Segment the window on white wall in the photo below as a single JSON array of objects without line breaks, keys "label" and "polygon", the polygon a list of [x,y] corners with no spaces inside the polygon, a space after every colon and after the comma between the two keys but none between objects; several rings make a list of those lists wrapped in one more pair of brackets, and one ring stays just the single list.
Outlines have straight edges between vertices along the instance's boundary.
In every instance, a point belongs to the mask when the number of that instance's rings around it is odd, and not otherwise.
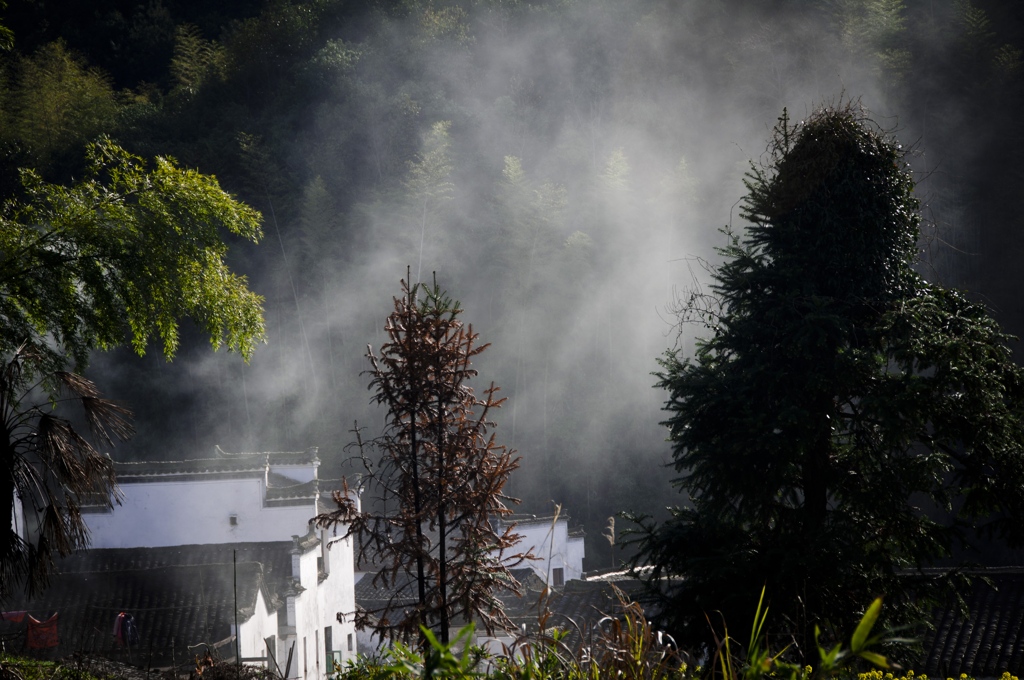
[{"label": "window on white wall", "polygon": [[552,586],[564,586],[564,568],[552,568]]},{"label": "window on white wall", "polygon": [[347,633],[347,651],[351,652],[354,651],[353,646],[353,636],[350,632],[348,635]]}]

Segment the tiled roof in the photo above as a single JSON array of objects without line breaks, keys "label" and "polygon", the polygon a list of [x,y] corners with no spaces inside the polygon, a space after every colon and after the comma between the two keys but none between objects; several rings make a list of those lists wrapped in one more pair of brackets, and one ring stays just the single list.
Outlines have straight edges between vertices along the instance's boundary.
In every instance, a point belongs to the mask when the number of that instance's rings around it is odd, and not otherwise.
[{"label": "tiled roof", "polygon": [[[252,614],[258,591],[261,587],[272,611],[280,604],[279,594],[291,584],[291,541],[284,542],[223,545],[196,545],[159,548],[96,549],[74,555],[58,563],[59,571],[47,590],[33,598],[16,599],[6,604],[7,610],[26,610],[40,620],[57,611],[60,646],[56,655],[65,656],[80,651],[124,659],[143,666],[163,667],[190,659],[195,653],[189,646],[215,643],[229,637],[237,600],[240,621]],[[119,646],[112,633],[115,616],[121,611],[134,615],[141,642],[132,650]],[[25,631],[25,623],[1,622],[0,633],[13,634]]]},{"label": "tiled roof", "polygon": [[418,599],[415,581],[411,576],[400,571],[396,577],[396,583],[392,586],[385,586],[379,581],[375,583],[378,574],[371,573],[365,574],[355,586],[355,600],[357,605],[368,611],[375,612],[381,610],[390,602],[395,606],[413,605]]},{"label": "tiled roof", "polygon": [[311,526],[307,532],[307,533],[301,536],[297,537],[294,546],[302,553],[306,553],[308,552],[320,544],[320,539],[315,530]]},{"label": "tiled roof", "polygon": [[521,596],[506,591],[498,593],[498,597],[503,603],[506,615],[516,624],[529,626],[537,621],[541,596],[547,589],[546,584],[530,567],[520,567],[509,570],[512,576],[521,586]]},{"label": "tiled roof", "polygon": [[[557,516],[553,514],[540,516],[525,513],[508,515],[498,518],[498,524],[505,526],[515,523],[517,525],[523,527],[533,525],[541,525],[550,526],[555,522],[566,522],[568,526],[572,524],[572,519],[568,512],[561,512]],[[576,526],[569,526],[567,535],[571,538],[579,538],[585,536],[584,528],[580,525]]]},{"label": "tiled roof", "polygon": [[643,584],[635,579],[612,583],[600,581],[569,580],[563,588],[554,592],[548,601],[547,605],[551,612],[547,625],[565,629],[569,634],[565,641],[570,649],[575,649],[581,642],[581,632],[585,633],[594,629],[599,621],[607,616],[619,616],[622,612],[622,605],[615,591],[616,587],[623,592],[626,598],[640,600],[642,596]]},{"label": "tiled roof", "polygon": [[265,458],[261,461],[253,458],[239,459],[215,459],[214,458],[176,461],[115,462],[114,466],[119,482],[126,483],[145,481],[152,478],[197,474],[250,473],[245,476],[262,475],[266,467]]},{"label": "tiled roof", "polygon": [[303,483],[297,483],[292,480],[290,485],[274,486],[268,486],[266,493],[266,500],[269,501],[299,499],[306,499],[311,500],[317,497],[318,493],[318,485],[316,480]]},{"label": "tiled roof", "polygon": [[[529,524],[545,524],[550,525],[556,520],[556,516],[552,514],[539,516],[531,514],[519,513],[501,516],[500,521],[505,524],[515,523],[524,525]],[[557,521],[570,521],[570,517],[568,513],[562,512],[557,517]]]},{"label": "tiled roof", "polygon": [[302,451],[280,452],[230,452],[224,451],[219,445],[215,447],[215,457],[234,458],[241,458],[262,456],[273,465],[304,464],[319,462],[318,453],[318,447],[310,447]]},{"label": "tiled roof", "polygon": [[[412,576],[399,571],[396,585],[392,587],[387,587],[374,583],[375,574],[367,574],[356,584],[355,595],[357,603],[378,600],[385,600],[391,598],[393,594],[400,600],[412,603],[417,599],[415,582]],[[511,576],[527,590],[539,592],[543,587],[543,583],[531,568],[516,568],[509,570]],[[519,599],[513,595],[503,595],[502,599],[508,598]]]},{"label": "tiled roof", "polygon": [[[1024,567],[1003,567],[978,570],[971,592],[964,594],[970,615],[965,619],[956,604],[936,611],[933,616],[934,629],[924,637],[922,658],[912,666],[918,674],[941,678],[958,677],[963,673],[975,678],[998,678],[1005,670],[1016,676],[1024,675]],[[591,577],[586,581],[568,581],[562,590],[553,594],[547,605],[552,613],[548,625],[562,626],[571,632],[567,642],[572,649],[579,640],[577,628],[587,629],[597,623],[605,614],[615,615],[621,608],[612,586],[623,591],[626,597],[640,601],[651,616],[654,612],[646,599],[643,584],[628,571],[607,571]],[[991,587],[978,576],[984,576],[992,582]]]},{"label": "tiled roof", "polygon": [[937,611],[934,620],[935,629],[926,636],[924,643],[925,654],[918,671],[933,677],[958,677],[962,672],[977,678],[998,677],[1006,670],[1017,676],[1024,673],[1024,568],[988,569],[983,573],[992,581],[993,587],[976,578],[972,589],[966,598],[969,611],[969,618],[963,619],[956,606]]},{"label": "tiled roof", "polygon": [[299,452],[277,452],[231,453],[223,451],[220,447],[215,447],[215,455],[209,458],[169,461],[115,462],[115,471],[120,482],[137,482],[171,475],[175,476],[188,475],[263,473],[268,465],[275,466],[308,465],[319,462],[316,447]]},{"label": "tiled roof", "polygon": [[637,580],[637,571],[643,576],[650,570],[646,567],[640,567],[639,570],[623,567],[614,567],[585,572],[584,579],[588,581],[618,582],[623,581],[631,582]]},{"label": "tiled roof", "polygon": [[[319,479],[321,489],[329,499],[333,491],[342,491],[345,487],[347,480],[342,478],[320,478]],[[350,492],[355,492],[358,485],[350,485],[349,488]]]}]

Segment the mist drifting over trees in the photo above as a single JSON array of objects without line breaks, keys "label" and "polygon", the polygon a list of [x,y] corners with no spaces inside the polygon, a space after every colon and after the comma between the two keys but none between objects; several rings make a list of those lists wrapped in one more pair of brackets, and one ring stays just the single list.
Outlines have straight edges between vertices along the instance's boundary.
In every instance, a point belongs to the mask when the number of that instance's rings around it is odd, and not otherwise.
[{"label": "mist drifting over trees", "polygon": [[609,515],[625,509],[655,513],[673,501],[661,392],[652,388],[657,357],[671,345],[692,352],[690,330],[678,335],[672,306],[685,291],[709,281],[697,258],[711,258],[743,192],[742,178],[785,106],[797,121],[821,103],[855,98],[910,143],[925,218],[923,274],[931,280],[966,289],[1015,334],[1024,330],[1023,308],[1016,300],[1019,214],[1014,210],[1021,139],[1014,120],[1020,108],[1024,18],[1012,3],[953,0],[740,1],[638,0],[344,2],[339,0],[207,3],[161,0],[143,4],[108,2],[11,2],[0,16],[15,38],[3,61],[0,191],[15,192],[16,167],[31,166],[55,182],[79,176],[83,144],[104,131],[135,154],[169,156],[210,175],[265,216],[263,244],[231,243],[230,260],[265,300],[268,340],[248,365],[208,351],[199,331],[186,331],[173,364],[153,350],[142,360],[125,354],[94,357],[89,377],[137,411],[137,437],[115,455],[139,459],[194,458],[213,450],[281,450],[320,446],[324,478],[341,476],[354,421],[377,431],[384,415],[369,403],[366,346],[380,347],[394,283],[410,268],[458,297],[475,329],[493,345],[477,368],[500,386],[509,403],[496,415],[504,439],[523,459],[509,486],[528,512],[545,512],[556,500],[587,525],[589,566],[608,565],[608,544],[600,535]]}]

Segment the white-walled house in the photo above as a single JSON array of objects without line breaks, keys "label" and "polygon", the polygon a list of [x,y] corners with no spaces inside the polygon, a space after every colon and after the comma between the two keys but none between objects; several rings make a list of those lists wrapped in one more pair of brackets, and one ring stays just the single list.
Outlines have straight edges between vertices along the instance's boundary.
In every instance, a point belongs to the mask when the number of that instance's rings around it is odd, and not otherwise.
[{"label": "white-walled house", "polygon": [[513,515],[500,521],[499,526],[503,529],[507,524],[515,523],[515,532],[521,535],[522,539],[511,552],[518,553],[532,552],[536,559],[524,561],[521,566],[531,568],[544,583],[551,587],[560,587],[570,580],[577,580],[583,578],[583,560],[585,556],[584,537],[582,530],[570,529],[568,516],[564,513],[556,515],[538,517],[534,515]]},{"label": "white-walled house", "polygon": [[155,547],[176,545],[284,541],[305,533],[310,519],[318,513],[319,490],[317,473],[319,462],[316,448],[301,452],[233,454],[216,447],[213,458],[178,461],[141,462],[115,462],[115,471],[123,496],[121,503],[112,510],[97,506],[84,517],[91,532],[91,548]]},{"label": "white-walled house", "polygon": [[[309,520],[330,506],[319,502],[333,489],[319,489],[317,449],[300,452],[231,454],[217,448],[212,458],[166,462],[114,463],[123,500],[112,509],[90,506],[83,514],[91,535],[91,548],[60,562],[52,587],[37,597],[10,605],[32,612],[58,611],[62,653],[85,650],[117,653],[153,666],[179,664],[209,646],[226,660],[239,653],[243,661],[274,666],[290,678],[323,680],[332,669],[331,662],[354,658],[357,648],[352,613],[355,607],[352,541],[342,531],[313,531]],[[120,611],[133,614],[141,636],[135,647],[115,638],[109,625]]]}]

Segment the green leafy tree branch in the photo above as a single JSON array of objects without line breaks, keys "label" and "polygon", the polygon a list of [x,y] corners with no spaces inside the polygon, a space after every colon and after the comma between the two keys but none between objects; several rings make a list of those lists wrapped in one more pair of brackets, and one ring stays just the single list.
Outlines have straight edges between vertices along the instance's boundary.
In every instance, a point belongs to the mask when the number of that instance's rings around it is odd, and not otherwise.
[{"label": "green leafy tree branch", "polygon": [[260,236],[260,214],[224,192],[213,177],[179,167],[172,159],[158,158],[152,166],[104,138],[88,147],[86,175],[70,187],[44,182],[34,170],[22,170],[23,193],[4,204],[0,217],[0,473],[0,600],[24,582],[30,591],[45,586],[54,558],[88,545],[88,533],[80,512],[84,504],[110,505],[118,499],[112,464],[65,416],[67,406],[79,405],[95,441],[111,444],[132,434],[129,411],[102,398],[94,384],[77,374],[85,369],[91,352],[128,344],[139,355],[157,338],[168,361],[177,353],[180,321],[191,317],[216,348],[225,345],[248,360],[265,335],[261,297],[248,289],[246,280],[227,267],[224,232],[256,242]]}]

